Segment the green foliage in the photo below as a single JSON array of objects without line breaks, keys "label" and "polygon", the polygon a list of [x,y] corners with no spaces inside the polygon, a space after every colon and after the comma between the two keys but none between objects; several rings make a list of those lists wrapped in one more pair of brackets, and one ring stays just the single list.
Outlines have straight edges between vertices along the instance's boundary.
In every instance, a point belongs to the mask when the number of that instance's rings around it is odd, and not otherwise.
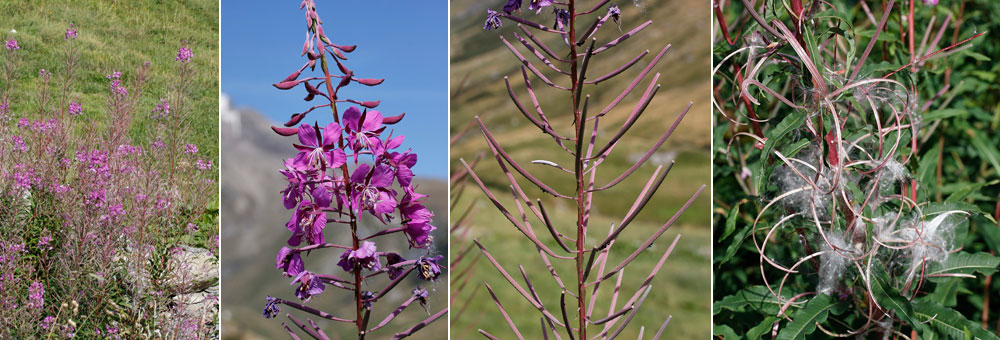
[{"label": "green foliage", "polygon": [[[882,146],[863,143],[865,137],[893,123],[882,114],[877,121],[870,110],[853,111],[869,105],[857,88],[839,93],[830,105],[844,105],[839,129],[832,125],[827,103],[813,100],[819,91],[807,66],[789,62],[766,62],[752,78],[800,107],[791,107],[756,85],[747,86],[748,95],[761,104],[750,104],[758,118],[755,125],[741,99],[735,69],[748,78],[748,45],[756,46],[753,63],[761,62],[761,54],[782,55],[788,59],[801,57],[786,42],[770,50],[766,45],[777,40],[769,33],[766,41],[748,39],[750,32],[764,32],[739,1],[728,1],[723,13],[735,46],[720,37],[714,46],[714,63],[724,63],[714,75],[717,92],[714,161],[714,319],[716,334],[728,339],[770,337],[774,328],[781,339],[827,338],[828,334],[816,331],[817,324],[830,333],[843,334],[863,328],[874,309],[872,324],[860,334],[868,337],[915,332],[922,338],[996,338],[992,327],[1000,318],[993,307],[984,318],[985,298],[997,296],[1000,284],[983,278],[996,272],[1000,258],[990,254],[1000,252],[1000,232],[994,215],[1000,196],[1000,129],[1000,85],[995,80],[1000,68],[989,56],[1000,55],[1000,40],[991,37],[999,28],[1000,3],[986,0],[944,1],[934,7],[915,2],[915,43],[918,50],[925,30],[933,37],[946,15],[953,15],[940,43],[924,50],[922,56],[984,31],[991,32],[962,46],[926,59],[917,70],[902,67],[911,61],[908,39],[900,39],[910,4],[897,0],[885,28],[862,66],[857,63],[875,32],[884,2],[867,2],[873,15],[871,19],[858,1],[838,0],[812,13],[801,31],[801,41],[811,59],[831,92],[845,85],[850,74],[859,69],[857,79],[874,80],[900,69],[890,78],[898,82],[917,113],[917,129],[886,132]],[[828,294],[818,292],[826,254],[805,259],[824,250],[811,216],[790,216],[802,210],[788,203],[775,204],[765,211],[764,207],[787,189],[776,172],[791,157],[825,163],[811,165],[829,167],[837,152],[824,138],[838,129],[854,148],[880,155],[896,151],[903,166],[904,180],[898,185],[875,187],[864,179],[881,167],[856,165],[838,188],[845,194],[815,213],[833,216],[822,228],[842,231],[852,225],[863,226],[840,252],[859,260],[848,260]],[[891,253],[875,241],[890,235],[873,235],[881,229],[875,219],[903,211],[900,221],[923,221],[924,226],[945,213],[955,238],[951,248],[957,252],[921,263],[929,248],[907,248]],[[790,17],[790,1],[766,0],[756,9],[765,22],[780,21],[795,33],[795,21]],[[919,204],[920,212],[909,212],[908,203],[885,201],[878,204],[863,204],[873,190],[877,196],[904,195]],[[785,272],[764,262],[758,250],[767,246],[764,256],[786,268],[802,261],[782,282]],[[780,306],[799,293],[808,295],[789,305],[784,318],[777,315]],[[876,257],[855,253],[852,247],[883,249]],[[768,138],[762,145],[745,134]],[[921,279],[904,284],[910,274]],[[818,157],[805,158],[804,152],[818,153]],[[970,214],[967,219],[960,218],[956,210]],[[932,18],[936,17],[932,31],[926,29]],[[783,222],[771,235],[769,231],[778,223]],[[908,264],[916,257],[916,270]],[[781,300],[773,294],[781,288]]]}]

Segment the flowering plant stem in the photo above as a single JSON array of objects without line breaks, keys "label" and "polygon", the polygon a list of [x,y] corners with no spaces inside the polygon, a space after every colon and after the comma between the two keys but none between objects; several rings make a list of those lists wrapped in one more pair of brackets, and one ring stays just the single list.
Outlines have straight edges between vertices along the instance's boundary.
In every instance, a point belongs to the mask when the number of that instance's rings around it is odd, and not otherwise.
[{"label": "flowering plant stem", "polygon": [[[421,256],[414,260],[407,260],[399,253],[376,250],[391,236],[404,235],[410,247],[419,251],[429,248],[434,238],[429,234],[436,228],[430,224],[433,214],[421,204],[425,196],[416,192],[411,168],[418,162],[414,150],[394,151],[402,146],[405,136],[383,135],[387,125],[398,123],[404,115],[386,117],[374,110],[381,102],[340,99],[338,90],[353,83],[369,86],[379,85],[383,80],[359,78],[344,63],[347,59],[344,54],[353,52],[357,46],[334,45],[325,33],[314,1],[304,0],[301,7],[305,9],[308,31],[302,54],[309,56],[306,64],[274,86],[283,91],[303,85],[307,93],[306,102],[320,97],[328,102],[293,115],[284,127],[271,127],[276,133],[286,136],[296,135],[301,144],[294,144],[299,154],[285,161],[285,169],[280,171],[288,181],[282,200],[287,209],[295,210],[286,226],[292,235],[278,254],[275,265],[298,286],[294,294],[305,302],[298,303],[268,296],[263,315],[268,319],[277,316],[281,304],[327,319],[353,324],[358,339],[364,339],[369,333],[381,329],[415,301],[426,308],[427,291],[417,286],[411,296],[377,325],[370,327],[370,317],[376,303],[412,273],[427,281],[435,281],[442,272],[441,256]],[[354,299],[353,319],[340,318],[306,305],[312,297],[323,293],[327,285],[350,291]],[[343,249],[338,266],[350,275],[349,279],[307,271],[303,257],[318,249]],[[350,234],[350,245],[326,242],[326,224],[343,225]],[[328,106],[334,121],[324,126],[300,123],[312,110]],[[362,218],[366,213],[383,225],[400,224],[364,236]],[[406,337],[448,313],[445,309],[397,334],[393,338]],[[308,320],[312,328],[288,314],[289,319],[307,334],[318,339],[327,339],[326,335]],[[384,273],[391,280],[377,293],[362,289]],[[322,76],[299,78],[307,68],[314,70],[318,61]],[[345,102],[361,106],[352,106],[340,113],[337,105]],[[330,69],[335,63],[340,74],[333,74]],[[290,336],[297,338],[297,334],[285,325]],[[349,168],[350,157],[355,167]],[[317,82],[324,91],[311,82]]]},{"label": "flowering plant stem", "polygon": [[[598,1],[588,10],[579,11],[577,0],[563,2],[531,0],[527,10],[539,12],[550,6],[556,18],[551,28],[514,14],[521,9],[522,0],[508,0],[501,13],[488,9],[484,28],[488,30],[501,27],[504,19],[516,22],[529,41],[514,33],[515,38],[549,68],[565,76],[569,85],[560,85],[560,79],[551,80],[541,72],[513,45],[501,35],[501,40],[519,61],[525,86],[535,110],[529,113],[519,100],[508,79],[504,78],[510,98],[520,112],[573,159],[572,169],[567,169],[552,161],[536,160],[531,163],[549,166],[573,175],[573,195],[564,194],[530,173],[505,150],[480,118],[476,120],[489,148],[507,179],[519,216],[513,213],[499,201],[469,164],[463,160],[464,174],[468,174],[503,215],[535,246],[553,279],[561,288],[559,311],[548,309],[534,290],[531,281],[521,268],[527,290],[514,280],[492,254],[479,242],[475,243],[498,271],[527,301],[541,313],[544,337],[564,331],[570,339],[613,338],[619,335],[630,322],[650,291],[652,280],[678,240],[667,249],[656,266],[623,308],[617,308],[617,292],[621,288],[622,270],[658,239],[691,204],[705,186],[702,186],[674,216],[654,233],[646,237],[642,245],[611,270],[605,272],[611,248],[622,235],[625,228],[647,204],[667,175],[662,165],[657,168],[620,223],[609,227],[608,236],[593,246],[588,246],[589,224],[594,203],[594,194],[611,188],[635,172],[663,144],[686,114],[687,108],[679,115],[670,128],[645,153],[642,158],[604,186],[597,183],[597,170],[646,109],[660,87],[657,83],[660,75],[656,74],[631,113],[603,147],[597,147],[599,121],[622,101],[647,75],[669,49],[668,44],[656,56],[613,101],[597,114],[587,116],[591,98],[583,88],[617,76],[647,55],[647,51],[605,75],[588,79],[588,66],[597,54],[611,50],[653,23],[648,21],[597,48],[595,35],[608,19],[619,23],[621,12],[617,6],[608,6],[606,14],[593,16],[593,22],[586,31],[575,29],[579,21],[604,8],[610,1]],[[557,228],[558,222],[550,219],[541,199],[532,201],[518,183],[508,166],[543,192],[560,199],[571,200],[576,209],[574,238],[560,233]],[[565,137],[558,132],[540,105],[528,76],[528,70],[555,91],[567,91],[564,109],[572,119],[572,137]],[[594,312],[597,295],[602,283],[618,275],[607,317],[598,317]],[[540,240],[532,228],[526,210],[530,211],[546,228],[560,248],[552,249]],[[563,58],[535,37],[531,30],[558,36],[568,51]],[[548,258],[574,263],[575,279],[565,285]],[[519,339],[525,338],[493,292],[493,288],[487,284],[487,289],[510,328]],[[596,337],[588,335],[589,328],[595,325],[603,327]],[[567,295],[576,300],[576,311],[567,306]],[[670,319],[666,318],[655,338],[659,338]],[[480,334],[492,339],[497,338],[481,328]],[[563,142],[573,142],[572,149]],[[561,311],[561,318],[553,313]]]}]

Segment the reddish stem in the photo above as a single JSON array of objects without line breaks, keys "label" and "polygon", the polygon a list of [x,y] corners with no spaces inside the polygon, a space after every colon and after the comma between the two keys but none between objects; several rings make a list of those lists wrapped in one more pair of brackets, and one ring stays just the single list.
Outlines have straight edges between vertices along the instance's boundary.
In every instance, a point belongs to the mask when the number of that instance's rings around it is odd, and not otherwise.
[{"label": "reddish stem", "polygon": [[[578,98],[577,93],[582,90],[582,83],[577,80],[584,75],[579,74],[579,60],[576,45],[571,43],[570,48],[571,80],[572,80],[571,97],[576,124],[579,124],[576,136],[577,150],[575,170],[577,189],[577,212],[576,263],[578,278],[577,292],[578,310],[578,339],[587,339],[586,313],[585,268],[585,261],[584,256],[586,235],[585,230],[585,204],[587,191],[584,185],[584,176],[583,167],[584,157],[578,153],[583,149],[578,146],[586,140],[585,131],[582,127],[586,122],[582,118],[578,103],[574,98]],[[569,18],[569,42],[577,41],[576,36],[575,23],[577,14],[575,8],[575,0],[569,0],[568,4]]]},{"label": "reddish stem", "polygon": [[722,33],[726,41],[730,45],[735,45],[736,41],[730,38],[729,30],[722,11],[721,6],[718,0],[713,0],[713,8]]},{"label": "reddish stem", "polygon": [[909,3],[908,22],[907,20],[908,28],[908,36],[909,52],[911,56],[911,68],[914,72],[916,71],[915,66],[916,63],[913,61],[918,57],[915,55],[914,44],[914,8],[915,0],[910,0]]},{"label": "reddish stem", "polygon": [[[750,122],[754,132],[758,136],[763,138],[764,134],[758,122],[758,118],[749,99],[743,94],[741,89],[740,93],[741,93],[740,97],[744,104],[748,112],[749,117],[751,118]],[[740,66],[734,64],[736,71],[735,73],[737,84],[742,87],[743,78]]]},{"label": "reddish stem", "polygon": [[[364,309],[364,302],[361,291],[362,281],[361,268],[357,266],[353,269],[356,313],[355,323],[357,327],[359,340],[364,340],[366,333],[365,331],[363,307]],[[331,80],[333,77],[329,71],[325,50],[320,56],[321,67],[325,78],[325,84],[330,95],[331,109],[334,120],[338,125],[340,121],[336,104],[334,91]],[[359,238],[357,232],[357,220],[353,209],[348,209],[350,225],[352,236],[352,244],[353,250],[357,250],[360,245]],[[345,181],[345,190],[348,197],[352,196],[352,187],[349,181],[350,177],[349,171],[345,162],[341,167]],[[342,135],[338,142],[339,146],[343,149],[344,143]]]}]

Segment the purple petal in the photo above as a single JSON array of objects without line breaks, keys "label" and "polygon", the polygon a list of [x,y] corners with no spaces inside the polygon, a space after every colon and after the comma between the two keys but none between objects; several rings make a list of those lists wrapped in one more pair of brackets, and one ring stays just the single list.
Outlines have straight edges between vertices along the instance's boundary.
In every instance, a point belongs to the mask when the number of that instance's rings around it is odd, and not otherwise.
[{"label": "purple petal", "polygon": [[345,127],[352,131],[359,131],[358,127],[360,118],[362,113],[357,107],[352,106],[345,111],[343,115],[343,122],[345,123]]},{"label": "purple petal", "polygon": [[329,167],[334,168],[338,168],[346,163],[347,158],[345,152],[341,149],[334,149],[327,153],[329,160],[330,160]]},{"label": "purple petal", "polygon": [[373,110],[369,110],[366,114],[364,123],[362,127],[362,131],[374,131],[378,130],[382,128],[383,115],[379,111]]},{"label": "purple petal", "polygon": [[308,124],[303,124],[299,126],[298,133],[298,137],[301,143],[304,145],[315,147],[318,147],[317,138],[316,133],[314,128]]},{"label": "purple petal", "polygon": [[323,135],[323,147],[330,147],[335,146],[336,143],[341,134],[342,129],[338,123],[334,122],[329,124],[324,128]]},{"label": "purple petal", "polygon": [[403,165],[399,165],[396,175],[396,177],[400,185],[404,187],[409,187],[411,186],[413,174],[409,167]]},{"label": "purple petal", "polygon": [[313,189],[312,194],[316,205],[320,207],[329,207],[331,203],[332,199],[332,195],[325,187],[320,186]]},{"label": "purple petal", "polygon": [[310,152],[303,151],[300,152],[292,159],[291,164],[294,169],[299,170],[305,170],[309,168],[310,164],[309,160],[309,156]]},{"label": "purple petal", "polygon": [[319,212],[316,217],[314,223],[312,227],[313,228],[309,236],[309,240],[311,244],[320,244],[325,243],[325,236],[323,232],[327,221],[326,214],[321,212]]},{"label": "purple petal", "polygon": [[350,250],[346,250],[341,256],[339,261],[338,264],[344,271],[348,272],[352,272],[353,270],[353,266],[349,260],[350,254],[354,251]]},{"label": "purple petal", "polygon": [[396,201],[394,197],[388,193],[384,191],[379,191],[379,201],[375,205],[375,212],[379,214],[385,214],[392,213],[395,209],[397,205]]},{"label": "purple petal", "polygon": [[287,247],[282,247],[279,251],[276,260],[276,265],[277,269],[283,269],[288,262],[288,256],[293,250]]},{"label": "purple petal", "polygon": [[401,166],[405,166],[409,168],[414,167],[417,162],[418,158],[417,154],[408,152],[403,154],[396,159],[396,163]]},{"label": "purple petal", "polygon": [[390,166],[385,164],[378,164],[375,168],[372,175],[370,185],[376,187],[380,188],[384,188],[388,187],[392,185],[394,175],[392,170]]},{"label": "purple petal", "polygon": [[403,142],[405,138],[404,134],[398,136],[388,140],[385,144],[385,148],[386,150],[390,150],[398,148]]},{"label": "purple petal", "polygon": [[370,241],[363,241],[362,243],[355,253],[356,258],[370,258],[376,255],[377,249],[375,243]]},{"label": "purple petal", "polygon": [[365,179],[370,171],[370,166],[366,163],[362,163],[357,167],[351,175],[351,182],[356,183],[364,183]]}]

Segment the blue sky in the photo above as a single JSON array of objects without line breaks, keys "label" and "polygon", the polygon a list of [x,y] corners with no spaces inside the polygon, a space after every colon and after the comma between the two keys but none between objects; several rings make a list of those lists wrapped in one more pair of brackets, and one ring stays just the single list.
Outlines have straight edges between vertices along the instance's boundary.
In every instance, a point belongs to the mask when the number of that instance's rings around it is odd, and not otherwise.
[{"label": "blue sky", "polygon": [[[419,154],[418,164],[413,170],[419,176],[447,178],[448,130],[447,124],[448,90],[447,1],[335,1],[317,0],[317,9],[324,22],[324,30],[334,43],[345,45],[358,44],[358,49],[348,55],[346,63],[360,78],[386,78],[383,84],[373,87],[352,84],[340,92],[340,97],[361,100],[381,99],[382,103],[377,109],[387,116],[406,112],[406,118],[399,124],[391,126],[395,135],[402,133],[407,137],[404,146],[412,148]],[[305,90],[300,87],[287,91],[280,91],[271,86],[299,68],[307,60],[300,55],[305,36],[305,20],[298,1],[255,0],[251,1],[224,0],[222,4],[222,91],[231,97],[235,106],[254,108],[275,122],[285,122],[292,113],[300,112],[320,101],[304,102]],[[319,121],[322,125],[332,120],[328,109],[318,109],[309,115],[304,122]],[[348,106],[341,106],[341,113]]]}]

